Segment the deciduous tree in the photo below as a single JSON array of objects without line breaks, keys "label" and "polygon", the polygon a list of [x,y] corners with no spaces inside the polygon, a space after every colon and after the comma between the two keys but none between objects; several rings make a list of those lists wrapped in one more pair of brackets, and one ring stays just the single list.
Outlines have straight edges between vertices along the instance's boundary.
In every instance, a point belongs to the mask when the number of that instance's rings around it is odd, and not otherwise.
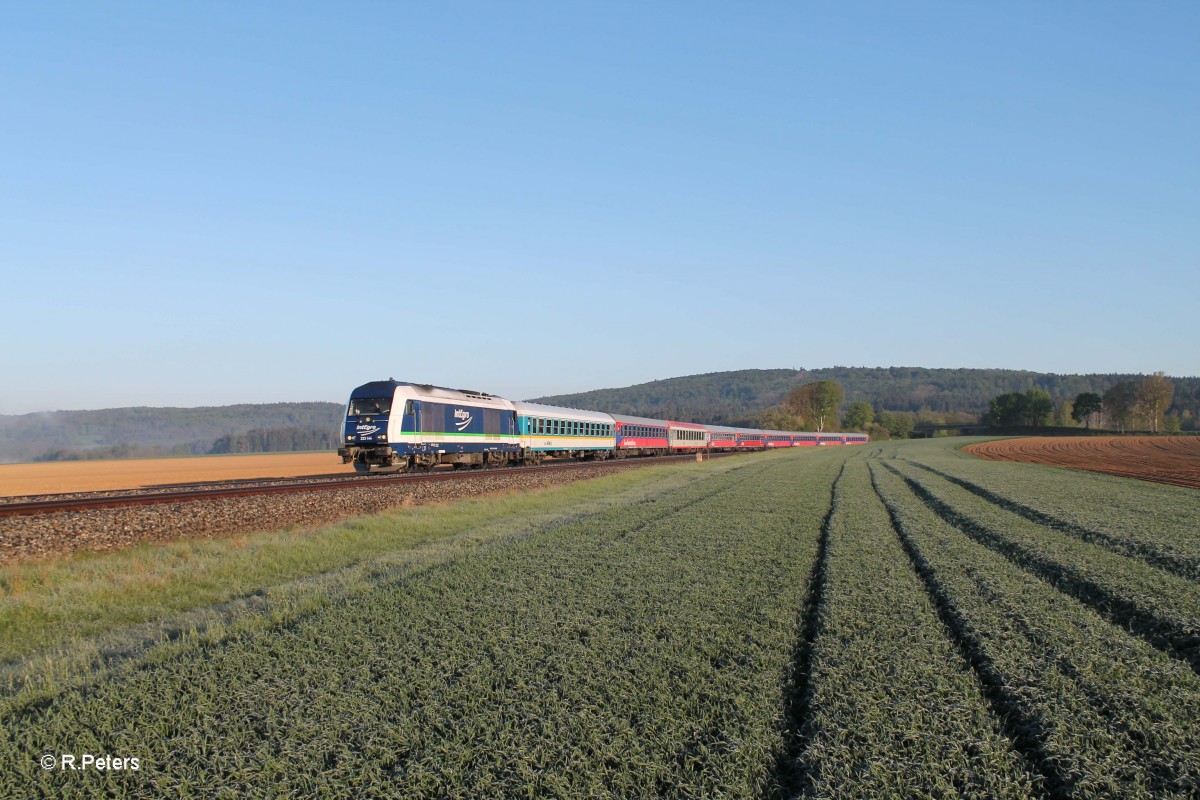
[{"label": "deciduous tree", "polygon": [[770,430],[797,431],[805,429],[804,418],[793,413],[783,406],[775,406],[768,409],[758,416],[755,423],[760,428]]},{"label": "deciduous tree", "polygon": [[1151,431],[1157,433],[1162,428],[1162,418],[1171,403],[1175,388],[1173,382],[1166,378],[1163,372],[1159,371],[1144,378],[1138,390],[1138,402]]},{"label": "deciduous tree", "polygon": [[803,417],[811,423],[819,433],[827,428],[827,420],[836,419],[836,408],[844,401],[845,395],[841,384],[835,381],[819,381],[798,387],[788,394],[784,406],[792,413]]},{"label": "deciduous tree", "polygon": [[1026,409],[1026,398],[1024,394],[1019,392],[1000,394],[990,401],[989,411],[985,418],[985,422],[992,425],[1007,427],[1021,425]]},{"label": "deciduous tree", "polygon": [[1110,421],[1110,424],[1115,425],[1121,433],[1125,432],[1131,421],[1138,403],[1139,389],[1134,383],[1127,381],[1116,384],[1108,389],[1103,396],[1103,408]]},{"label": "deciduous tree", "polygon": [[875,415],[874,410],[870,403],[865,401],[856,401],[850,405],[843,421],[845,429],[854,430],[865,431],[874,419]]},{"label": "deciduous tree", "polygon": [[1083,423],[1089,430],[1092,418],[1103,409],[1103,399],[1098,395],[1087,391],[1076,396],[1071,416],[1075,421]]},{"label": "deciduous tree", "polygon": [[901,439],[907,438],[915,426],[915,420],[911,414],[904,412],[890,412],[882,409],[877,416],[878,425],[886,429],[892,438]]}]

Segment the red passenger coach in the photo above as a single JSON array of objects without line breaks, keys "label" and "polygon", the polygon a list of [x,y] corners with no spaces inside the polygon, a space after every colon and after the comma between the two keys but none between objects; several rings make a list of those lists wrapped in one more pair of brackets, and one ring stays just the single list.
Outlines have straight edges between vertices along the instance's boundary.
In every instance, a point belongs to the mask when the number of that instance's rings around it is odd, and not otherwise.
[{"label": "red passenger coach", "polygon": [[739,449],[764,449],[766,446],[766,435],[760,432],[748,430],[739,433]]},{"label": "red passenger coach", "polygon": [[667,453],[671,447],[668,435],[668,423],[663,420],[611,414],[615,424],[615,443],[617,458],[629,455],[659,455]]}]

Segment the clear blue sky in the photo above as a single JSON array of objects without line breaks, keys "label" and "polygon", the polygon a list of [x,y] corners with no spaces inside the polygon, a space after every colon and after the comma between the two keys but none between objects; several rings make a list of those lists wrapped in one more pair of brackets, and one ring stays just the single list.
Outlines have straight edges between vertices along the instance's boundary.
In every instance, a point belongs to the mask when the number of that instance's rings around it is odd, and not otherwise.
[{"label": "clear blue sky", "polygon": [[1200,372],[1200,2],[634,3],[7,3],[0,32],[0,411],[345,399],[353,385],[384,377],[472,387],[520,398],[736,368],[855,366],[1003,367],[1059,372]]}]

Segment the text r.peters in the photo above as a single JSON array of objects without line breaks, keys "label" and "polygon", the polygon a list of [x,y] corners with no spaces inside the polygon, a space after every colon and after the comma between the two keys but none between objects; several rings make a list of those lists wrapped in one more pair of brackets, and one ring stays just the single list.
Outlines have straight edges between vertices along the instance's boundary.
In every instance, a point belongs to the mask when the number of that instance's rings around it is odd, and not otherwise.
[{"label": "text r.peters", "polygon": [[116,757],[108,755],[97,755],[86,753],[78,757],[73,754],[63,754],[57,757],[51,755],[43,756],[41,760],[43,768],[50,770],[57,768],[61,770],[136,771],[140,769],[140,759],[136,757]]}]

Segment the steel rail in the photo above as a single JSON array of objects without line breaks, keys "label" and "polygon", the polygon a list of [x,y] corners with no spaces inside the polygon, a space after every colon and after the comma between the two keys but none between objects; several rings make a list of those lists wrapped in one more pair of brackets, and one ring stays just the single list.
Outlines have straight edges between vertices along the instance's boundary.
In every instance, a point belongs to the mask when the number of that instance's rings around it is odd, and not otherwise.
[{"label": "steel rail", "polygon": [[[291,479],[260,479],[279,481],[268,485],[219,485],[214,488],[195,488],[212,484],[184,485],[168,491],[155,491],[161,487],[147,487],[140,493],[133,491],[123,494],[87,495],[53,499],[0,503],[0,517],[29,516],[63,512],[121,508],[276,494],[287,494],[343,488],[363,488],[383,484],[414,483],[466,479],[491,476],[531,474],[540,471],[575,471],[597,466],[638,466],[656,463],[695,459],[694,453],[667,456],[581,461],[557,464],[479,469],[451,470],[397,474],[357,475],[315,480],[301,476]],[[740,454],[736,452],[705,453],[706,458]]]}]

